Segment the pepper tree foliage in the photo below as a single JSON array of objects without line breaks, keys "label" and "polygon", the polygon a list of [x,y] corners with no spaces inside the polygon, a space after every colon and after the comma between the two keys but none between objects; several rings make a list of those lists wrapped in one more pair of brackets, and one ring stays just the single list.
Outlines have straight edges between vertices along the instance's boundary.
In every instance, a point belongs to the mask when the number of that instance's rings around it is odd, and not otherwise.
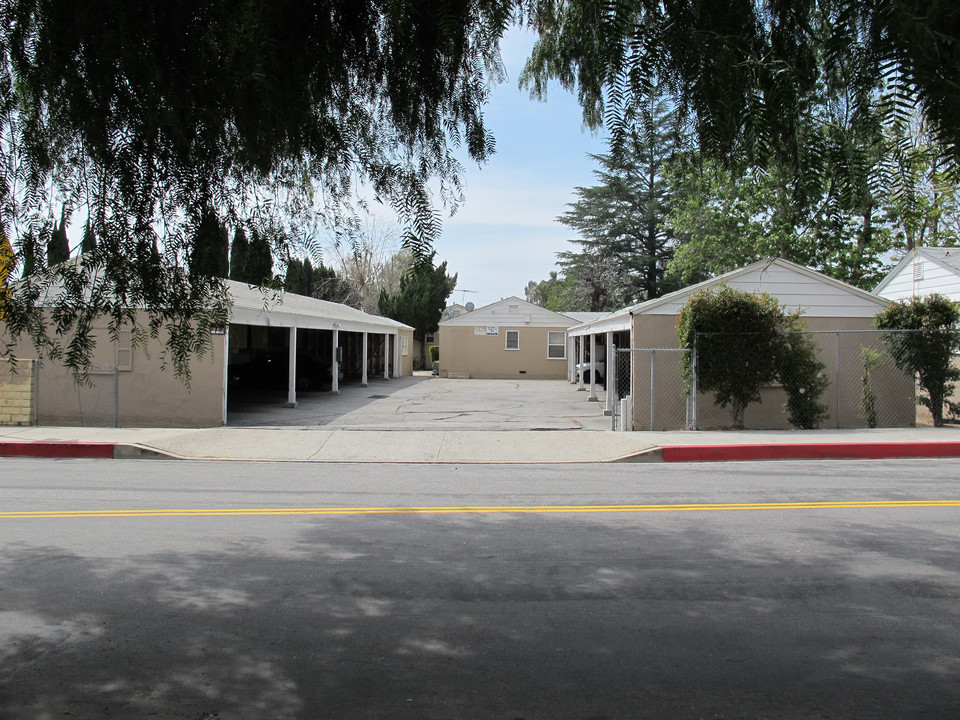
[{"label": "pepper tree foliage", "polygon": [[[510,0],[348,0],[293,2],[210,0],[175,3],[164,0],[77,2],[69,0],[9,0],[0,6],[0,226],[13,238],[21,269],[30,257],[34,264],[7,307],[7,333],[14,339],[28,335],[41,350],[79,370],[89,364],[93,339],[86,330],[97,317],[108,316],[111,334],[133,325],[135,342],[163,336],[169,361],[180,376],[189,377],[189,356],[210,349],[209,326],[224,323],[229,302],[222,281],[206,272],[189,272],[189,261],[208,210],[231,227],[248,220],[321,221],[348,234],[361,183],[395,211],[406,228],[405,243],[425,253],[441,231],[435,197],[452,209],[461,199],[460,147],[473,161],[484,162],[495,149],[482,113],[490,81],[502,77],[498,43],[516,7]],[[51,267],[38,262],[62,207],[68,216],[86,217],[98,241],[93,250]],[[42,321],[40,307],[53,303],[52,326]],[[149,308],[144,321],[134,309]]]},{"label": "pepper tree foliage", "polygon": [[751,403],[760,401],[762,388],[780,381],[787,395],[786,408],[789,422],[796,427],[806,429],[817,428],[827,418],[827,407],[819,401],[829,384],[823,373],[825,366],[817,357],[817,346],[803,331],[801,312],[787,313],[776,298],[766,293],[747,293],[722,285],[717,288],[700,291],[685,304],[678,317],[678,334],[681,346],[692,351],[681,355],[681,369],[687,394],[692,392],[695,371],[697,393],[714,392],[716,404],[723,408],[731,406],[733,428],[743,430],[745,409]]},{"label": "pepper tree foliage", "polygon": [[450,276],[446,275],[447,265],[446,260],[438,266],[434,266],[435,252],[426,261],[414,264],[401,279],[398,292],[391,294],[385,290],[381,290],[378,303],[380,315],[399,321],[414,328],[414,336],[420,343],[420,367],[426,367],[427,352],[425,339],[426,335],[436,332],[448,299],[456,286],[457,274]]},{"label": "pepper tree foliage", "polygon": [[915,297],[895,302],[875,317],[875,325],[885,332],[883,338],[897,367],[916,374],[922,391],[919,401],[931,411],[934,426],[942,426],[944,422],[944,405],[954,414],[960,411],[960,407],[949,401],[960,377],[960,370],[953,362],[960,349],[960,305],[939,294],[933,294],[924,298]]},{"label": "pepper tree foliage", "polygon": [[[540,35],[521,78],[535,96],[545,96],[548,80],[555,79],[578,95],[587,126],[605,125],[618,143],[628,136],[642,106],[654,94],[666,90],[679,100],[678,112],[690,122],[703,155],[726,166],[768,169],[788,179],[780,186],[793,197],[792,205],[803,209],[832,183],[835,209],[856,213],[869,204],[870,178],[863,175],[862,155],[869,154],[881,128],[895,134],[917,107],[955,168],[960,155],[960,96],[954,83],[960,72],[960,5],[948,0],[754,0],[666,0],[530,0],[527,19]],[[825,103],[842,114],[839,118],[824,111]]]}]

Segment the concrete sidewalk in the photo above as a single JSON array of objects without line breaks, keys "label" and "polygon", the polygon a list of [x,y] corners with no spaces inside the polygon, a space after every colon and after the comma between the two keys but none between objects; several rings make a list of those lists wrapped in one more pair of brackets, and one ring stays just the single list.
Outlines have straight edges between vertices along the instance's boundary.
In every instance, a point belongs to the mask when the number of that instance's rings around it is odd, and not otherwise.
[{"label": "concrete sidewalk", "polygon": [[524,431],[353,430],[306,427],[228,427],[197,429],[34,427],[0,427],[0,456],[55,457],[150,458],[209,460],[376,463],[539,463],[668,462],[781,459],[941,457],[960,457],[960,428],[907,428],[863,430],[704,432],[621,432],[584,430]]}]

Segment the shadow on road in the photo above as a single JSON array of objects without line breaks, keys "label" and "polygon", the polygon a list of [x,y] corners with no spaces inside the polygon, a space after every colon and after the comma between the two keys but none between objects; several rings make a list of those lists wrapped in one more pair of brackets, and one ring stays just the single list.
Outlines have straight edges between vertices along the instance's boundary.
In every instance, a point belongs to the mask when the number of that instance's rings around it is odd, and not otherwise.
[{"label": "shadow on road", "polygon": [[[26,544],[8,546],[0,560],[3,582],[0,592],[0,716],[6,720],[62,717],[185,718],[804,718],[955,717],[960,706],[957,557],[950,538],[915,529],[893,538],[868,525],[838,526],[827,533],[796,534],[801,547],[764,548],[701,516],[643,519],[627,516],[590,520],[560,516],[447,516],[339,517],[305,522],[280,551],[242,533],[223,551],[165,552],[120,558],[84,559],[60,547]],[[111,520],[124,532],[137,532],[136,520]]]}]

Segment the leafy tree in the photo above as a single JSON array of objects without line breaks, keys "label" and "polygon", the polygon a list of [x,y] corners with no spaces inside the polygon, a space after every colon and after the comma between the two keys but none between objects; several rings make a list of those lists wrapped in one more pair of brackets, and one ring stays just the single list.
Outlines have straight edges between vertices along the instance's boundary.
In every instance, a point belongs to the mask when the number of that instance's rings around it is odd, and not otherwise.
[{"label": "leafy tree", "polygon": [[10,278],[16,266],[16,258],[8,238],[0,230],[0,320],[4,319],[7,306],[10,300],[11,294],[8,284]]},{"label": "leafy tree", "polygon": [[[697,293],[682,308],[678,321],[678,334],[681,346],[695,352],[697,392],[715,392],[717,403],[722,409],[730,405],[734,429],[743,429],[745,408],[751,403],[760,401],[762,388],[779,380],[787,394],[786,408],[790,424],[801,428],[816,428],[826,418],[827,408],[819,401],[828,384],[823,374],[824,364],[817,359],[816,345],[803,333],[799,310],[791,314],[785,313],[778,300],[767,293],[753,294],[722,286]],[[681,368],[688,393],[693,391],[694,352],[681,355]]]},{"label": "leafy tree", "polygon": [[571,277],[565,275],[561,278],[556,271],[550,271],[548,279],[539,282],[529,281],[525,289],[525,296],[527,301],[555,312],[568,312],[589,311],[589,303],[583,292],[583,288]]},{"label": "leafy tree", "polygon": [[456,286],[457,275],[450,276],[446,275],[447,265],[446,261],[434,267],[434,252],[427,262],[418,263],[401,279],[399,291],[395,294],[389,294],[385,291],[381,291],[379,302],[380,315],[397,320],[414,328],[414,337],[421,342],[420,367],[427,367],[426,335],[436,332],[447,301]]},{"label": "leafy tree", "polygon": [[[960,69],[960,6],[954,3],[917,3],[906,0],[881,0],[869,3],[852,0],[738,0],[722,3],[664,3],[637,0],[600,4],[587,0],[530,0],[526,17],[539,36],[522,78],[534,95],[543,96],[552,78],[578,95],[588,127],[608,126],[616,138],[659,87],[670,86],[698,137],[698,145],[711,158],[746,158],[749,165],[779,165],[800,181],[819,174],[819,167],[804,160],[811,145],[804,129],[813,110],[810,99],[841,90],[854,101],[849,106],[854,123],[868,125],[877,121],[868,110],[882,108],[881,122],[890,125],[915,105],[945,143],[954,162],[960,157],[960,97],[950,85]],[[864,103],[881,79],[884,84],[876,102]]]},{"label": "leafy tree", "polygon": [[953,363],[953,359],[960,350],[960,305],[937,293],[927,297],[896,301],[875,317],[875,325],[885,332],[883,337],[897,367],[917,375],[921,391],[920,402],[931,411],[934,427],[943,426],[944,407],[960,379],[960,370]]},{"label": "leafy tree", "polygon": [[[404,227],[403,242],[424,254],[441,232],[431,187],[451,210],[462,201],[462,156],[483,163],[495,150],[483,113],[491,81],[502,78],[498,44],[517,6],[512,1],[478,0],[452,4],[435,0],[336,0],[326,4],[211,0],[201,3],[111,0],[87,5],[61,1],[11,0],[0,5],[0,164],[5,174],[0,193],[0,220],[16,240],[18,254],[32,218],[48,216],[57,198],[67,197],[86,210],[100,245],[72,269],[63,305],[83,304],[94,316],[106,313],[112,332],[134,321],[154,335],[166,333],[175,372],[189,374],[188,357],[211,348],[206,326],[221,319],[228,299],[219,279],[228,273],[183,272],[190,260],[207,254],[192,246],[198,209],[212,207],[222,219],[242,215],[300,220],[320,214],[331,227],[352,216],[363,184],[394,210]],[[23,289],[9,332],[32,335],[40,346],[79,365],[89,364],[91,343],[78,344],[79,353],[63,354],[61,335],[46,331],[37,302],[59,278],[49,274],[35,277]],[[154,265],[155,246],[164,262]],[[132,308],[148,308],[142,318]]]}]

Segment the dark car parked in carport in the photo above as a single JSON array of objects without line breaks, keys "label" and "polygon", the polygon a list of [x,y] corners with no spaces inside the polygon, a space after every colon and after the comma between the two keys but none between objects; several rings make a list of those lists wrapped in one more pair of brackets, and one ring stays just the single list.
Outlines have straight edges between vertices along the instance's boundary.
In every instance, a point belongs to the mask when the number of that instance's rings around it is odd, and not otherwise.
[{"label": "dark car parked in carport", "polygon": [[[228,369],[230,386],[243,389],[287,387],[289,374],[289,351],[266,351],[244,364],[231,364]],[[332,361],[319,358],[299,351],[296,356],[296,390],[301,391],[311,391],[323,386],[330,386],[332,378]]]}]

